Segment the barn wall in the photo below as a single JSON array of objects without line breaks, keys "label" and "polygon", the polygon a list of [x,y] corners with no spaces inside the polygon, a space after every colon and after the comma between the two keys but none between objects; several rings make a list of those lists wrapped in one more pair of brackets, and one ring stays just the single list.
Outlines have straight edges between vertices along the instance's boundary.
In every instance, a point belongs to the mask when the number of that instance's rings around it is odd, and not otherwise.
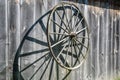
[{"label": "barn wall", "polygon": [[[120,41],[119,37],[120,31],[120,13],[119,8],[115,9],[110,7],[112,6],[104,3],[96,2],[89,5],[89,1],[85,0],[75,0],[71,2],[78,2],[77,4],[80,9],[84,15],[86,19],[89,26],[90,32],[90,49],[88,57],[84,64],[78,69],[71,72],[69,76],[65,79],[68,80],[112,80],[112,78],[118,75],[120,75]],[[43,15],[61,0],[0,0],[0,80],[12,80],[12,74],[14,58],[17,50],[25,34],[32,25],[34,23]],[[33,51],[37,49],[37,50],[43,48],[43,46],[36,45],[35,43],[30,43],[28,42],[24,43],[24,46],[22,51]],[[44,31],[42,31],[40,27],[40,29],[36,29],[32,31],[29,35],[31,35],[37,38],[41,38],[46,41],[46,36],[44,36]],[[60,72],[59,71],[57,76],[56,77],[57,72],[55,72],[58,69],[52,70],[54,71],[54,76],[51,80],[57,80],[57,79],[61,80],[62,78],[68,71],[61,68],[59,68]],[[28,57],[26,60],[25,58],[26,64],[30,61],[34,60],[38,57],[34,55],[33,54],[32,59]],[[47,75],[50,75],[46,73],[44,77],[44,80],[46,80]],[[48,18],[45,18],[44,23],[46,23],[47,19]],[[36,68],[34,68],[34,70],[32,68],[31,72],[33,72]],[[107,7],[100,7],[101,5],[105,6]],[[37,78],[33,80],[37,80],[39,78]],[[99,6],[94,6],[94,5],[98,5]],[[36,25],[39,27],[39,24]],[[28,77],[28,75],[25,76]],[[49,69],[48,72],[49,74]]]}]

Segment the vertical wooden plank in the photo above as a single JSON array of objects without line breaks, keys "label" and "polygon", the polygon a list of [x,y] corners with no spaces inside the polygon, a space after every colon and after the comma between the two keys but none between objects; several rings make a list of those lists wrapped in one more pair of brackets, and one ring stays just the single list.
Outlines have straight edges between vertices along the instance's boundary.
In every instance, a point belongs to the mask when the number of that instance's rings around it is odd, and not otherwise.
[{"label": "vertical wooden plank", "polygon": [[12,79],[13,74],[12,76],[13,73],[12,72],[13,68],[12,70],[13,65],[12,67],[13,63],[15,54],[18,47],[20,43],[20,27],[21,29],[20,24],[20,5],[19,0],[7,0],[8,2],[7,6],[8,4],[8,14],[7,12],[8,17],[8,21],[7,25],[8,23],[7,29],[8,27],[8,32],[7,33],[9,45],[8,44],[9,50],[9,54],[8,52],[9,56],[8,58],[9,62],[9,67],[10,69],[8,73],[10,75],[8,76],[10,80],[11,79]]},{"label": "vertical wooden plank", "polygon": [[118,61],[119,54],[118,56],[119,44],[118,46],[119,42],[119,39],[117,35],[119,34],[119,30],[118,23],[119,23],[117,19],[117,14],[114,19],[114,26],[115,30],[114,37],[115,41],[113,42],[115,43],[114,48],[115,46],[114,50],[115,62],[114,67],[114,71],[115,73],[113,74],[117,76],[118,74],[118,70],[119,72],[118,67],[118,63],[119,59]]},{"label": "vertical wooden plank", "polygon": [[[21,16],[21,37],[24,36],[23,33],[25,34],[26,32],[32,25],[35,21],[35,1],[33,0],[21,0],[21,12],[20,10]],[[24,42],[24,45],[22,49],[22,52],[30,52],[35,50],[35,43],[31,41],[27,40],[29,41]],[[25,57],[22,59],[21,60],[21,66],[25,66],[24,67],[28,65],[37,59],[34,59],[37,57],[34,55],[31,56]],[[23,76],[26,78],[24,79],[29,79],[34,72],[35,68],[35,65],[32,65],[29,70],[24,71]],[[26,36],[33,36],[31,37],[35,36],[35,31],[33,30],[31,30],[30,34]]]},{"label": "vertical wooden plank", "polygon": [[9,46],[10,44],[9,37],[9,33],[8,20],[9,22],[8,17],[8,11],[9,1],[5,0],[5,30],[6,34],[5,32],[6,38],[6,43],[5,50],[5,54],[6,58],[5,56],[6,60],[6,80],[10,80],[11,79],[10,75],[11,77],[10,72],[12,68],[11,64],[9,63],[10,61],[10,56],[9,58],[10,50]]},{"label": "vertical wooden plank", "polygon": [[[8,66],[8,55],[9,49],[7,43],[8,45],[9,44],[8,41],[8,36],[9,38],[8,33],[8,20],[7,22],[8,18],[8,14],[7,16],[8,10],[7,4],[8,6],[7,0],[5,0],[5,22],[6,26],[5,24],[6,30],[5,28],[6,32],[6,43],[7,47],[6,45],[6,51],[5,49],[6,53],[6,66]],[[9,72],[7,67],[6,70],[6,80],[8,80],[9,76],[8,74]],[[7,73],[7,71],[8,71],[8,72]]]},{"label": "vertical wooden plank", "polygon": [[[118,36],[119,41],[119,45],[118,56],[118,76],[120,76],[120,70],[119,72],[120,68],[120,59],[119,61],[120,57],[120,53],[119,55],[120,51],[120,36],[119,38],[120,33],[120,29],[119,27],[119,32],[117,38]],[[120,12],[118,15],[118,26],[120,26]]]},{"label": "vertical wooden plank", "polygon": [[103,39],[103,35],[106,35],[103,33],[104,27],[103,28],[104,24],[104,16],[105,10],[103,10],[103,12],[100,16],[100,25],[99,29],[100,27],[99,32],[99,37],[100,35],[99,40],[99,64],[98,62],[100,70],[99,76],[100,80],[103,79],[104,80],[105,78],[105,70],[104,72],[105,68],[104,61],[105,63],[104,59],[105,53],[104,55],[103,46],[104,46],[103,43],[104,45],[103,41],[104,43]]},{"label": "vertical wooden plank", "polygon": [[6,44],[6,23],[5,25],[6,21],[6,17],[5,19],[6,15],[5,16],[6,13],[5,8],[6,10],[6,5],[5,1],[1,0],[0,1],[0,78],[1,80],[5,80],[6,78],[7,73],[6,75],[7,66],[6,63],[7,62],[6,57],[6,48],[5,50]]}]

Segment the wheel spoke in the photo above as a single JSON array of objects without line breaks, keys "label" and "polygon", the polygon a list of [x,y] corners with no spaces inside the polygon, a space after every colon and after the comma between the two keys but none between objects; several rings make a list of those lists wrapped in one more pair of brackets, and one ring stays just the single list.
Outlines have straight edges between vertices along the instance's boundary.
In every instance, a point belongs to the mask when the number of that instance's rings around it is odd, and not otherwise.
[{"label": "wheel spoke", "polygon": [[82,29],[75,33],[77,34],[77,35],[86,29],[88,28],[86,27]]},{"label": "wheel spoke", "polygon": [[60,52],[57,56],[57,58],[60,56],[67,45],[66,43]]},{"label": "wheel spoke", "polygon": [[41,45],[46,46],[47,46],[49,45],[45,42],[32,37],[28,36],[27,35],[26,39],[32,42],[34,42]]},{"label": "wheel spoke", "polygon": [[79,38],[90,39],[88,37],[80,36],[81,37],[76,37]]},{"label": "wheel spoke", "polygon": [[62,4],[63,10],[65,12],[65,16],[68,24],[68,19],[66,14],[66,10],[65,9],[64,4]]},{"label": "wheel spoke", "polygon": [[83,17],[80,21],[80,18],[78,22],[76,22],[75,26],[77,27],[76,30],[79,26],[77,25],[82,22],[84,19]]},{"label": "wheel spoke", "polygon": [[[70,24],[72,21],[73,16],[74,17],[74,13],[73,15],[72,14],[68,24]],[[71,26],[72,26],[72,25],[71,24]],[[71,28],[72,30],[72,27]]]},{"label": "wheel spoke", "polygon": [[80,62],[77,52],[75,45],[75,40],[73,44],[73,45],[75,52],[78,62],[80,63]]},{"label": "wheel spoke", "polygon": [[[62,36],[58,39],[61,40],[64,36],[65,35],[60,35]],[[62,33],[65,34],[65,31]],[[67,33],[66,36],[68,35]]]},{"label": "wheel spoke", "polygon": [[[73,25],[74,29],[76,25],[78,20],[79,10],[76,11],[78,11],[76,17],[74,24],[74,27]],[[76,29],[75,30],[76,32]]]},{"label": "wheel spoke", "polygon": [[46,54],[42,56],[29,65],[20,71],[21,72],[25,71],[27,69],[40,60],[49,54],[50,53],[46,53]]},{"label": "wheel spoke", "polygon": [[23,57],[30,56],[31,55],[40,53],[45,52],[47,51],[48,53],[48,48],[45,49],[34,51],[21,54],[20,55],[19,57]]},{"label": "wheel spoke", "polygon": [[[78,45],[76,45],[83,57],[84,59],[85,57],[82,52]],[[76,40],[75,43],[77,44]],[[79,55],[80,55],[80,54],[79,53]]]},{"label": "wheel spoke", "polygon": [[67,33],[69,32],[67,31],[63,28],[62,29],[62,25],[61,27],[58,23],[51,19],[51,21],[55,23],[56,25]]},{"label": "wheel spoke", "polygon": [[[68,55],[71,56],[72,56],[72,54],[69,50]],[[63,51],[63,54],[66,54],[67,52],[68,51]],[[76,55],[74,53],[73,56],[74,57],[76,58]]]},{"label": "wheel spoke", "polygon": [[[63,26],[64,14],[63,12],[62,16],[62,20],[60,22],[60,26]],[[59,28],[59,33],[61,33],[61,28]],[[58,35],[58,39],[57,40],[61,39],[60,38],[60,35]],[[64,30],[63,34],[66,32]],[[63,36],[64,35],[62,35],[62,36]]]},{"label": "wheel spoke", "polygon": [[73,47],[73,42],[71,40],[71,68],[73,65],[73,52],[72,45]]},{"label": "wheel spoke", "polygon": [[44,61],[40,66],[34,73],[30,78],[29,80],[30,80],[36,75],[34,74],[38,74],[37,73],[44,64],[45,64],[46,60],[46,58]]},{"label": "wheel spoke", "polygon": [[52,71],[54,67],[54,59],[52,59],[52,62],[49,75],[49,80],[51,80],[52,74],[53,71]]},{"label": "wheel spoke", "polygon": [[64,65],[66,64],[69,51],[70,47],[70,41],[69,41],[67,50],[65,58]]},{"label": "wheel spoke", "polygon": [[51,57],[47,64],[40,78],[40,80],[42,80],[43,77],[47,69],[49,64],[52,59]]},{"label": "wheel spoke", "polygon": [[82,19],[77,22],[76,22],[75,26],[76,26],[75,30],[76,32],[79,26],[77,25],[82,22],[84,18],[82,18]]},{"label": "wheel spoke", "polygon": [[66,74],[62,80],[66,80],[67,76],[68,77],[72,70],[69,70],[67,74]]},{"label": "wheel spoke", "polygon": [[[70,16],[70,20],[69,20],[68,25],[70,27],[70,30],[72,31],[72,18],[73,18],[74,14],[72,14],[72,5],[71,5],[71,14],[70,15],[72,15]],[[71,23],[71,24],[70,23]],[[70,24],[70,25],[69,24]]]},{"label": "wheel spoke", "polygon": [[49,34],[53,34],[60,35],[65,35],[66,36],[68,34],[61,33],[53,32],[49,32]]},{"label": "wheel spoke", "polygon": [[77,39],[73,39],[76,41],[86,48],[87,49],[88,49],[85,45],[78,40]]},{"label": "wheel spoke", "polygon": [[64,44],[66,44],[68,42],[67,38],[66,41],[64,41],[61,45],[63,48]]},{"label": "wheel spoke", "polygon": [[66,38],[65,38],[61,40],[51,46],[52,47],[53,47],[59,44],[64,41],[65,41]]},{"label": "wheel spoke", "polygon": [[[57,33],[56,32],[56,24],[53,24],[53,32]],[[52,20],[56,21],[55,15],[55,11],[53,14]],[[57,39],[55,34],[54,33],[53,38],[56,42],[56,38]]]},{"label": "wheel spoke", "polygon": [[[68,29],[68,27],[64,21],[61,17],[59,13],[56,11],[57,14],[61,20],[68,31],[70,31],[70,29]],[[66,14],[65,11],[64,14]]]},{"label": "wheel spoke", "polygon": [[64,65],[68,67],[70,67],[70,66],[66,60],[66,63],[64,64],[65,60],[63,56],[61,55],[60,54],[60,59]]}]

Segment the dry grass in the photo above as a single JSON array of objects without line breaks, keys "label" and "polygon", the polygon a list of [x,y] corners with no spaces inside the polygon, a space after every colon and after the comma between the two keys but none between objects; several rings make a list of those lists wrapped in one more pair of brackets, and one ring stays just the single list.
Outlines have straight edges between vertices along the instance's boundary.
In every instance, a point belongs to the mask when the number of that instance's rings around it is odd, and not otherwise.
[{"label": "dry grass", "polygon": [[120,76],[113,79],[114,80],[120,80]]}]

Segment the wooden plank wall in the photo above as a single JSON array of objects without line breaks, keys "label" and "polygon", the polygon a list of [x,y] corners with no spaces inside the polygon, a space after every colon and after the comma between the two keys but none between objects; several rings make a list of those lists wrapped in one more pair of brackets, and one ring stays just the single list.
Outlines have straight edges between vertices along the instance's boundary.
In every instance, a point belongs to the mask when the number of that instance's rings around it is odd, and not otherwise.
[{"label": "wooden plank wall", "polygon": [[[78,2],[80,3],[76,3],[84,15],[88,23],[90,31],[90,51],[87,60],[79,69],[72,71],[72,73],[68,76],[67,80],[112,80],[113,76],[120,75],[120,37],[120,14],[119,10],[114,10],[109,8],[110,5],[106,5],[103,3],[101,4],[107,7],[107,8],[96,7],[96,6],[91,5],[87,5],[89,1],[85,0],[74,0],[73,2],[79,1]],[[31,26],[37,20],[61,0],[0,0],[0,80],[12,80],[12,72],[13,66],[12,66],[16,51],[22,39],[26,32]],[[39,49],[34,43],[25,43],[26,47],[24,47],[23,51]],[[47,38],[44,36],[42,36],[43,32],[42,34],[40,30],[36,29],[37,30],[33,31],[31,35],[38,38]],[[59,77],[53,76],[56,77],[51,80],[57,80],[58,77],[61,80],[61,76],[64,76],[64,70],[63,72],[59,72]],[[28,61],[36,58],[36,56],[33,56],[33,59],[27,59]],[[96,5],[98,4],[99,6],[99,3],[95,3]],[[46,23],[46,20],[44,20],[44,23]],[[86,3],[87,4],[82,4],[82,3]],[[41,36],[37,36],[40,34]],[[61,69],[60,71],[63,69],[59,68]],[[53,73],[56,74],[58,73]],[[42,79],[45,80],[47,79]]]}]

